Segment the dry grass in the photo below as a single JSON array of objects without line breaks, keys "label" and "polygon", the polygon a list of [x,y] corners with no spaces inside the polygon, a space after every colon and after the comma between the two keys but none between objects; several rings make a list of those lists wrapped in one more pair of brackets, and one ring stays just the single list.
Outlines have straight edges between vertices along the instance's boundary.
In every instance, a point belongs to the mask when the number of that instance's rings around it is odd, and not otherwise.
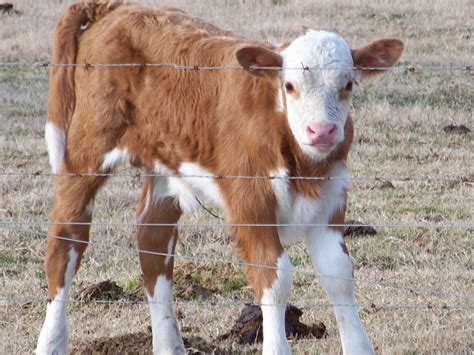
[{"label": "dry grass", "polygon": [[[453,123],[473,127],[472,104],[473,93],[472,74],[441,73],[389,74],[364,84],[355,99],[356,141],[351,154],[350,165],[354,176],[451,175],[472,176],[474,163],[472,135],[446,135],[441,127]],[[337,31],[355,46],[381,36],[394,36],[404,39],[407,48],[401,62],[416,65],[472,65],[472,1],[436,1],[429,3],[418,0],[349,1],[269,0],[213,0],[205,2],[165,0],[158,3],[180,7],[217,24],[255,38],[287,39],[299,34],[303,25]],[[348,242],[356,270],[356,277],[444,290],[455,296],[438,296],[385,287],[371,283],[359,283],[357,293],[360,304],[471,304],[473,295],[472,230],[458,229],[451,230],[381,229],[376,237],[355,239]],[[413,182],[394,182],[394,189],[381,189],[373,182],[354,182],[349,201],[349,218],[372,223],[473,223],[473,183]],[[0,68],[0,166],[2,171],[49,171],[43,138],[47,84],[47,71]],[[361,312],[371,337],[380,353],[469,353],[473,351],[472,311],[394,309]],[[50,41],[55,19],[66,6],[62,1],[13,0],[21,15],[0,16],[0,61],[43,61],[49,59]],[[46,242],[34,232],[45,232],[46,226],[3,229],[0,245],[0,296],[46,297],[46,281],[41,267]],[[95,337],[119,335],[144,331],[150,323],[146,306],[117,306],[71,305],[69,313],[71,328],[71,344],[75,346]],[[3,177],[1,183],[0,220],[47,220],[52,201],[52,179],[44,177]],[[73,287],[110,279],[127,289],[137,285],[140,273],[136,254],[109,249],[89,248]],[[1,303],[0,308],[0,353],[26,353],[32,351],[44,316],[45,304],[32,304],[26,307],[13,303]],[[243,273],[237,268],[232,273],[216,264],[194,264],[177,259],[177,268],[192,275],[192,282],[217,288],[213,300],[252,300],[252,292],[243,286]],[[242,306],[227,307],[205,306],[178,306],[186,336],[200,336],[213,344],[215,336],[228,331]],[[96,221],[134,222],[134,206],[141,182],[137,179],[113,178],[97,198]],[[235,260],[224,231],[182,230],[178,253],[207,256]],[[295,351],[315,353],[339,353],[340,347],[332,309],[305,310],[304,322],[324,321],[330,334],[325,340],[293,342]],[[291,302],[300,304],[328,302],[318,283],[297,273]],[[93,240],[130,247],[135,247],[133,228],[113,228],[93,227]],[[296,268],[310,270],[311,266],[302,246],[297,244],[289,251]],[[215,221],[200,210],[184,221]],[[234,350],[251,350],[257,347],[238,347]]]}]

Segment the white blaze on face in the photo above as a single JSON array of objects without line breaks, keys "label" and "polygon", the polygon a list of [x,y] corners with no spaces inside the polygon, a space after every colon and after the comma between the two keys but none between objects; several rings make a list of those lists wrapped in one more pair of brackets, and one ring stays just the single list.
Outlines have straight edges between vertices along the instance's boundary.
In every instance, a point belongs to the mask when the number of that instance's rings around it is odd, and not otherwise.
[{"label": "white blaze on face", "polygon": [[329,152],[320,150],[312,145],[307,132],[309,125],[320,123],[336,123],[337,131],[336,139],[338,143],[344,140],[344,126],[348,116],[350,107],[350,98],[341,97],[341,90],[345,89],[348,83],[355,79],[356,72],[352,69],[353,65],[351,50],[347,43],[338,35],[330,32],[309,30],[306,34],[296,39],[282,52],[284,68],[327,68],[320,70],[297,70],[287,69],[283,70],[283,80],[294,88],[293,92],[286,90],[286,100],[289,125],[293,134],[303,151],[311,158],[317,161],[324,159]]}]

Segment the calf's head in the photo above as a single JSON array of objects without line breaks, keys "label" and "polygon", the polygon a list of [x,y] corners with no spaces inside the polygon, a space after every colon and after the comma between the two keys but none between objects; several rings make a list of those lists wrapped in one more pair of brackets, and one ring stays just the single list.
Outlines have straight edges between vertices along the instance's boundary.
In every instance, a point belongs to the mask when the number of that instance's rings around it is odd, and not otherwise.
[{"label": "calf's head", "polygon": [[352,92],[359,80],[377,73],[382,73],[383,69],[394,65],[403,51],[403,43],[396,39],[383,39],[375,41],[359,49],[351,49],[344,39],[338,35],[330,32],[309,30],[306,34],[296,39],[278,53],[264,48],[256,47],[245,47],[236,52],[236,56],[241,65],[257,75],[262,75],[264,71],[259,71],[257,67],[282,67],[279,76],[281,87],[279,99],[286,112],[290,129],[304,153],[315,161],[322,161],[340,143],[344,140],[344,128],[350,109]]}]

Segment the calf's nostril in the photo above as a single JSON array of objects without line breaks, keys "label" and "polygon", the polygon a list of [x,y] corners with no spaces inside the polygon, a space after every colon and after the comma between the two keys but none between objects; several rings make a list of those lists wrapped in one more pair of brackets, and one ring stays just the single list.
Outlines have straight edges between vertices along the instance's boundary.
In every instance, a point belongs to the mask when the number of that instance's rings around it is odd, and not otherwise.
[{"label": "calf's nostril", "polygon": [[337,129],[337,125],[333,123],[317,123],[311,125],[307,127],[307,132],[310,137],[327,137],[336,135]]}]

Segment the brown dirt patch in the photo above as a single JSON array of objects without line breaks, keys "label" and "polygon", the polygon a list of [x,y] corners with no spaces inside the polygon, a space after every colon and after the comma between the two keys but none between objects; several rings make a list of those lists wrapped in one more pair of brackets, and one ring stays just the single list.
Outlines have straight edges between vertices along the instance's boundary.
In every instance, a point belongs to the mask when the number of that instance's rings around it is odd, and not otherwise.
[{"label": "brown dirt patch", "polygon": [[0,11],[4,13],[8,13],[12,11],[13,11],[13,4],[7,3],[3,3],[1,4],[0,5]]},{"label": "brown dirt patch", "polygon": [[[263,341],[263,319],[260,306],[254,305],[247,305],[242,311],[233,328],[227,333],[219,337],[218,340],[224,340],[232,343],[235,342],[239,344],[252,344]],[[285,329],[287,338],[293,338],[297,339],[307,337],[322,338],[326,333],[326,326],[321,322],[309,326],[301,322],[299,318],[303,315],[303,311],[293,305],[288,305],[286,310],[285,325]]]},{"label": "brown dirt patch", "polygon": [[452,134],[466,134],[471,133],[471,131],[467,126],[463,125],[456,125],[450,124],[452,125],[445,126],[443,129],[444,132]]},{"label": "brown dirt patch", "polygon": [[[89,342],[78,345],[71,350],[71,355],[108,354],[152,354],[152,336],[151,331],[148,331],[114,337],[104,337],[95,339]],[[200,337],[188,337],[183,339],[186,349],[188,353],[228,353],[229,351],[210,344]]]},{"label": "brown dirt patch", "polygon": [[82,288],[74,295],[74,299],[81,301],[88,302],[95,300],[117,300],[123,298],[125,294],[124,290],[113,281],[107,280],[97,284],[93,284]]},{"label": "brown dirt patch", "polygon": [[380,180],[382,181],[377,181],[371,188],[372,190],[375,189],[385,190],[390,189],[395,189],[395,187],[391,181],[387,180]]}]

